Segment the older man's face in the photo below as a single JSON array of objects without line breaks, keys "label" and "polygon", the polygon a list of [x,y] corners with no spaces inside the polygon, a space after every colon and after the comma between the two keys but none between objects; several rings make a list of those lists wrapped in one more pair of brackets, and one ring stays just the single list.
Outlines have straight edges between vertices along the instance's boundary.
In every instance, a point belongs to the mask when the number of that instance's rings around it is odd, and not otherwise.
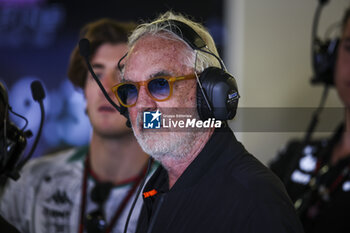
[{"label": "older man's face", "polygon": [[[143,118],[142,120],[143,111],[154,111],[158,110],[163,113],[171,108],[187,108],[197,118],[196,103],[196,79],[189,80],[179,81],[174,83],[172,95],[170,99],[163,102],[159,102],[154,100],[147,94],[145,86],[141,86],[138,94],[138,99],[136,105],[128,109],[135,136],[142,147],[145,151],[160,161],[165,154],[170,154],[179,153],[174,157],[180,157],[186,154],[190,148],[191,141],[194,137],[193,132],[177,132],[151,131],[147,129],[143,129]],[[187,55],[191,52],[184,43],[174,40],[157,36],[147,35],[137,41],[129,53],[125,64],[124,77],[125,80],[134,82],[145,81],[151,78],[159,76],[180,76],[190,74],[194,72],[193,61],[190,61]]]}]

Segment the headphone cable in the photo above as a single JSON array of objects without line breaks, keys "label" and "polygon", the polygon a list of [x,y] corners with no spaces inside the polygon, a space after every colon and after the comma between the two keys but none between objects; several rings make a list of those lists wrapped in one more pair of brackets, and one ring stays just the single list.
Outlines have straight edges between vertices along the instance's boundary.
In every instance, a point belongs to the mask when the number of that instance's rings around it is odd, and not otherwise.
[{"label": "headphone cable", "polygon": [[328,0],[319,0],[319,3],[316,9],[313,19],[312,25],[311,42],[311,62],[313,70],[314,72],[318,71],[316,69],[316,53],[318,49],[316,46],[319,47],[320,45],[320,40],[317,35],[319,21],[321,13],[322,10],[324,5],[328,3]]},{"label": "headphone cable", "polygon": [[308,144],[314,131],[316,126],[317,126],[319,119],[320,114],[321,116],[322,111],[324,108],[325,102],[327,98],[328,95],[329,85],[325,85],[324,88],[323,92],[319,105],[312,115],[312,118],[309,124],[304,140],[304,145]]},{"label": "headphone cable", "polygon": [[153,159],[151,156],[148,160],[147,169],[145,173],[144,177],[140,185],[139,186],[133,202],[131,206],[130,210],[128,214],[124,228],[124,233],[127,233],[127,230],[130,219],[135,206],[139,195],[140,194],[143,187],[146,181],[148,173],[150,172],[151,166],[153,163]]}]

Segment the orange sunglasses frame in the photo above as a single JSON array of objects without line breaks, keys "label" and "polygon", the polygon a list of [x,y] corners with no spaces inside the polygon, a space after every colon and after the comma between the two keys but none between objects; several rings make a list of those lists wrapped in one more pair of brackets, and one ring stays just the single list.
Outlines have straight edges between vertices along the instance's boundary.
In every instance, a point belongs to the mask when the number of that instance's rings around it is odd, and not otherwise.
[{"label": "orange sunglasses frame", "polygon": [[[187,80],[196,78],[196,76],[193,72],[192,74],[175,77],[169,77],[165,76],[155,77],[145,81],[135,82],[128,81],[126,82],[122,82],[112,87],[112,90],[117,99],[118,99],[119,103],[125,107],[132,107],[136,105],[138,99],[138,95],[140,87],[141,86],[145,86],[148,96],[152,99],[160,102],[168,100],[172,95],[173,89],[173,83],[176,81]],[[148,88],[148,83],[153,80],[157,79],[161,79],[160,78],[167,80],[169,84],[169,96],[163,99],[158,99],[153,96],[150,92]],[[118,95],[118,88],[127,84],[131,84],[137,87],[137,97],[135,103],[128,105],[124,104]]]}]

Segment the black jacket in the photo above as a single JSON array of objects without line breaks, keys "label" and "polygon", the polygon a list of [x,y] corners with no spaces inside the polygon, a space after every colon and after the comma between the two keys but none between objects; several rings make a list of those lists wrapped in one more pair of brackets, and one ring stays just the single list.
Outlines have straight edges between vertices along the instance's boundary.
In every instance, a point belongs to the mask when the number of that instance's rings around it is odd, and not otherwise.
[{"label": "black jacket", "polygon": [[[270,165],[271,169],[282,179],[291,198],[298,205],[298,212],[306,233],[337,233],[350,232],[350,156],[338,161],[336,165],[331,166],[330,161],[333,150],[336,145],[340,140],[344,130],[344,126],[340,125],[331,138],[327,139],[314,140],[306,144],[302,141],[295,140],[290,142],[287,146]],[[327,171],[321,168],[328,167]]]},{"label": "black jacket", "polygon": [[[169,191],[168,176],[164,168],[160,167],[150,179],[144,190],[144,200],[145,204],[140,216],[137,233],[176,233],[235,232],[239,233],[260,232],[272,233],[295,232],[302,232],[302,229],[290,200],[281,182],[263,165],[245,150],[243,146],[238,142],[229,128],[215,130],[211,138],[200,153],[179,178]],[[156,190],[157,194],[153,195],[146,195],[155,192],[151,190]]]}]

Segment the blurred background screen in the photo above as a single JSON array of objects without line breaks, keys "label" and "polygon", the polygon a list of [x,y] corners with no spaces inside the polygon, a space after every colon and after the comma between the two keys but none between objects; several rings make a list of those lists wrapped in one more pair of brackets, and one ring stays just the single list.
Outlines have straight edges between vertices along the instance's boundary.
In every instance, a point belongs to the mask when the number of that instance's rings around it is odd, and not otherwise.
[{"label": "blurred background screen", "polygon": [[[89,140],[91,129],[90,123],[84,111],[85,107],[84,98],[81,91],[74,88],[68,80],[66,73],[71,51],[78,42],[79,29],[85,24],[100,18],[107,17],[122,21],[134,21],[139,22],[157,17],[160,13],[171,10],[193,16],[195,20],[205,24],[214,37],[220,51],[222,51],[224,34],[222,0],[208,0],[199,2],[182,0],[172,1],[151,0],[145,1],[111,1],[63,0],[59,1],[47,0],[0,0],[0,80],[7,88],[9,95],[9,102],[14,111],[26,117],[29,122],[28,128],[36,135],[40,121],[40,114],[39,105],[32,100],[30,88],[30,83],[34,80],[40,80],[44,86],[46,96],[44,103],[46,113],[43,131],[39,144],[35,152],[34,157],[40,156],[51,151],[71,146],[76,146],[87,144]],[[11,115],[11,120],[19,127],[24,127],[24,121]],[[28,145],[24,154],[27,154],[33,142],[34,137],[28,140]]]}]

